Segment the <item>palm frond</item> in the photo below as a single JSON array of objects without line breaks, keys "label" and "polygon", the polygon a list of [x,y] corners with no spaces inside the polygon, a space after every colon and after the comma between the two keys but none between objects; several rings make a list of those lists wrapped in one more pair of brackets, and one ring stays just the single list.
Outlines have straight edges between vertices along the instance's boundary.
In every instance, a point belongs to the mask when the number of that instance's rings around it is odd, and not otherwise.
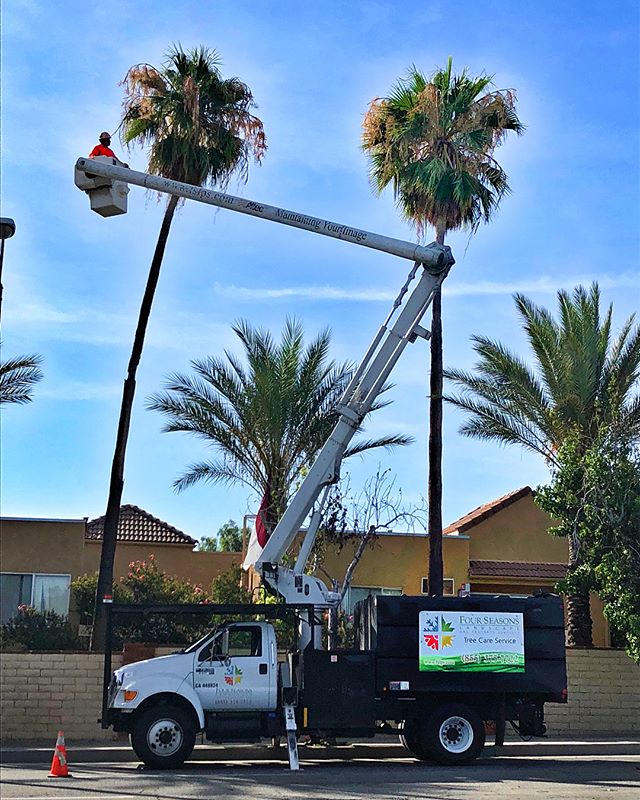
[{"label": "palm frond", "polygon": [[[162,390],[148,398],[148,407],[165,416],[164,431],[185,433],[196,437],[219,454],[219,461],[197,463],[175,482],[180,491],[200,481],[211,482],[243,481],[261,495],[269,485],[276,508],[283,509],[295,483],[309,467],[338,421],[337,405],[351,378],[352,368],[329,360],[330,332],[326,328],[305,346],[303,326],[292,317],[285,322],[279,343],[267,331],[256,328],[241,319],[233,328],[243,348],[243,358],[226,351],[224,359],[211,357],[192,361],[192,374],[170,374]],[[361,453],[371,448],[399,446],[410,443],[411,437],[398,435],[354,442],[347,455]]]},{"label": "palm frond", "polygon": [[25,355],[0,362],[0,404],[24,404],[32,401],[31,395],[34,384],[41,380],[43,376],[40,366],[42,362],[42,357],[38,355]]}]

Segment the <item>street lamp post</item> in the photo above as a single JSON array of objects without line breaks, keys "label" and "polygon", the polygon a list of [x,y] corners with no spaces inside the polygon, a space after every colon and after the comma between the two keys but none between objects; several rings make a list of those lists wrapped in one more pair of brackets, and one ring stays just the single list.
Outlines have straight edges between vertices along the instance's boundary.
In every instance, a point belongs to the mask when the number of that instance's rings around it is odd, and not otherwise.
[{"label": "street lamp post", "polygon": [[13,236],[16,229],[15,221],[10,218],[0,217],[0,314],[1,312],[2,296],[3,292],[2,281],[2,269],[4,256],[5,240]]}]

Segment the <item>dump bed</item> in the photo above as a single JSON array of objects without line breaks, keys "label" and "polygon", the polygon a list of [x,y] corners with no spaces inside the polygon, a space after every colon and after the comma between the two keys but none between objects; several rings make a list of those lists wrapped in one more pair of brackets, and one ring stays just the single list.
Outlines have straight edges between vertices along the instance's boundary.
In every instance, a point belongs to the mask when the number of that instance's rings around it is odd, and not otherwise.
[{"label": "dump bed", "polygon": [[525,597],[471,595],[466,597],[388,596],[371,597],[357,604],[354,616],[356,648],[374,653],[376,693],[381,693],[436,691],[536,694],[547,700],[561,701],[566,693],[566,675],[563,604],[560,597],[553,595]]}]

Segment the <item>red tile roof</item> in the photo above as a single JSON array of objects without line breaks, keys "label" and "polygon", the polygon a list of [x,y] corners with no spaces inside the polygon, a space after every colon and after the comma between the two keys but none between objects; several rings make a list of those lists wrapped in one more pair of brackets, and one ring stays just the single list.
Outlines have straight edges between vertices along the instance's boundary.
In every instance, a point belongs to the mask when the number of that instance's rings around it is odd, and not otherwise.
[{"label": "red tile roof", "polygon": [[[127,504],[120,507],[120,513],[117,537],[117,541],[122,542],[187,545],[192,546],[196,544],[196,540],[190,537],[183,532],[134,505]],[[104,521],[105,517],[101,516],[88,522],[86,526],[85,538],[91,540],[100,540],[103,536]]]},{"label": "red tile roof", "polygon": [[469,571],[470,577],[495,577],[528,578],[551,580],[557,580],[565,577],[567,568],[565,564],[559,563],[531,562],[499,561],[487,560],[469,560]]},{"label": "red tile roof", "polygon": [[533,491],[528,485],[491,502],[477,508],[448,526],[443,530],[443,534],[463,533],[494,514],[523,498],[529,495],[533,496]]}]

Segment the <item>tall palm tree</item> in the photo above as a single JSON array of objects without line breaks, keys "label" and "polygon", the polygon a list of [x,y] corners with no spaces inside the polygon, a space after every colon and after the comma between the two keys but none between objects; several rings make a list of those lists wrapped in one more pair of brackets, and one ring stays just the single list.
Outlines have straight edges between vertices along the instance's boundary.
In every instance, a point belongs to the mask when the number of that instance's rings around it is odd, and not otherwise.
[{"label": "tall palm tree", "polygon": [[[522,133],[524,128],[515,111],[515,93],[510,90],[491,90],[491,76],[469,77],[466,70],[454,76],[450,57],[445,68],[437,71],[428,79],[413,66],[388,97],[374,100],[364,118],[362,144],[370,160],[370,176],[373,187],[379,194],[391,184],[401,214],[423,235],[426,224],[434,227],[437,242],[443,245],[447,231],[465,227],[474,233],[481,221],[488,222],[509,189],[506,174],[492,155],[509,131]],[[441,296],[438,290],[433,299],[431,339],[429,462],[428,492],[430,549],[429,554],[429,592],[440,596],[443,590],[442,541],[442,343]]]},{"label": "tall palm tree", "polygon": [[[150,408],[162,412],[168,420],[163,430],[190,433],[203,440],[217,452],[219,459],[192,464],[174,485],[180,491],[199,481],[244,484],[269,501],[265,511],[267,525],[272,530],[284,512],[291,494],[334,428],[338,418],[336,406],[351,378],[351,368],[328,360],[330,333],[325,329],[305,348],[302,324],[292,319],[286,321],[279,344],[266,332],[254,328],[243,320],[232,328],[242,344],[245,366],[240,358],[225,350],[225,359],[212,357],[191,362],[196,376],[170,375],[164,391],[150,397]],[[347,451],[345,457],[373,448],[409,444],[411,437],[396,435],[373,440],[358,439]],[[374,410],[387,404],[382,400]]]},{"label": "tall palm tree", "polygon": [[[164,64],[158,69],[147,64],[134,65],[124,78],[123,141],[128,144],[136,142],[149,148],[148,172],[195,185],[213,185],[224,188],[232,174],[238,172],[246,179],[249,159],[253,156],[258,163],[267,149],[262,122],[249,111],[255,106],[250,88],[237,78],[224,79],[218,69],[219,61],[215,52],[202,47],[185,53],[179,46],[170,51]],[[104,645],[104,617],[101,599],[111,591],[119,512],[124,481],[124,462],[135,389],[135,378],[144,342],[144,338],[171,224],[179,199],[172,195],[168,201],[153,257],[143,298],[123,392],[104,528],[92,646],[101,649]]]},{"label": "tall palm tree", "polygon": [[0,404],[14,403],[23,404],[31,401],[31,392],[33,385],[43,377],[43,373],[39,368],[42,358],[38,355],[27,355],[17,357],[0,363]]},{"label": "tall palm tree", "polygon": [[[640,398],[637,393],[640,376],[640,327],[633,328],[634,316],[627,319],[617,338],[612,337],[612,304],[601,318],[599,288],[595,282],[589,290],[579,286],[571,293],[558,291],[558,318],[520,294],[514,295],[515,303],[533,355],[533,366],[500,343],[479,335],[473,337],[474,348],[479,357],[473,373],[455,369],[445,370],[445,377],[461,389],[462,393],[444,398],[470,415],[460,429],[464,435],[505,444],[517,444],[542,456],[552,468],[556,465],[556,453],[569,436],[577,438],[578,448],[583,453],[604,433],[640,439]],[[567,598],[569,645],[592,646],[588,587]],[[574,571],[580,564],[580,542],[569,536],[569,566]]]}]

